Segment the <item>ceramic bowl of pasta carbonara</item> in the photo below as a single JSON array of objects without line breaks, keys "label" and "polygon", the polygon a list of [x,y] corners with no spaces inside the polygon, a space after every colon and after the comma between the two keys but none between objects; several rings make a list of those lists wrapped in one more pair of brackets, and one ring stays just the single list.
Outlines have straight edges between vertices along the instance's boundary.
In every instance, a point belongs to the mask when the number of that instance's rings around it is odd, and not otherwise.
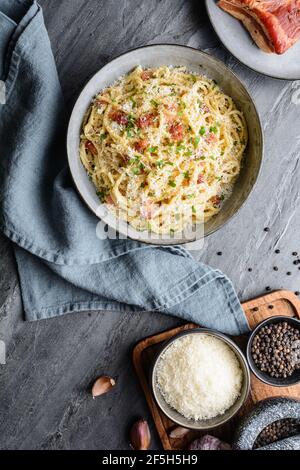
[{"label": "ceramic bowl of pasta carbonara", "polygon": [[93,77],[80,96],[73,111],[68,132],[68,154],[71,171],[75,182],[83,198],[98,217],[113,230],[131,238],[152,243],[175,244],[194,241],[218,229],[235,214],[247,198],[257,178],[262,158],[263,139],[259,118],[252,100],[240,80],[220,62],[208,55],[188,47],[172,45],[155,45],[138,49],[125,54],[108,64]]}]

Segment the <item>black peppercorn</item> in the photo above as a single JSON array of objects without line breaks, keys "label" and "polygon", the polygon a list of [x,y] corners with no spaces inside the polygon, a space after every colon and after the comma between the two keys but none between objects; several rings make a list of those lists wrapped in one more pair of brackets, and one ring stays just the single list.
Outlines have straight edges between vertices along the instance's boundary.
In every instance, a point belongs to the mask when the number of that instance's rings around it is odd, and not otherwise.
[{"label": "black peppercorn", "polygon": [[218,256],[222,256],[223,253],[220,251],[218,252],[217,253]]},{"label": "black peppercorn", "polygon": [[299,433],[300,427],[298,419],[288,418],[284,418],[286,419],[279,420],[272,423],[262,430],[256,439],[253,448],[256,449],[285,438],[293,436]]},{"label": "black peppercorn", "polygon": [[275,252],[277,254],[281,253],[280,252],[280,249],[276,249]]},{"label": "black peppercorn", "polygon": [[299,254],[297,252],[293,252],[292,254],[293,256],[297,256]]},{"label": "black peppercorn", "polygon": [[265,291],[270,291],[271,289],[270,285],[269,287],[268,285],[265,289],[267,290]]},{"label": "black peppercorn", "polygon": [[274,266],[273,269],[274,271],[278,271],[278,267],[276,266]]},{"label": "black peppercorn", "polygon": [[[291,376],[297,367],[293,357],[293,345],[295,341],[300,340],[300,331],[286,322],[281,322],[264,326],[261,328],[253,339],[252,349],[251,349],[254,361],[255,365],[262,371],[275,378],[285,378]],[[269,305],[269,308],[273,308],[273,305]]]},{"label": "black peppercorn", "polygon": [[270,228],[269,227],[265,227],[264,230],[265,232],[269,232],[270,230]]},{"label": "black peppercorn", "polygon": [[289,276],[292,274],[289,270],[286,274]]}]

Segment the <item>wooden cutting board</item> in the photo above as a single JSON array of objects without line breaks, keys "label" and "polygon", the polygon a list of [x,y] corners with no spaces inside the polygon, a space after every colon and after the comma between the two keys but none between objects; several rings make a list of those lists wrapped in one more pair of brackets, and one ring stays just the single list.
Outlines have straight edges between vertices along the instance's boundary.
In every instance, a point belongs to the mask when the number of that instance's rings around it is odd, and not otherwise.
[{"label": "wooden cutting board", "polygon": [[[169,436],[170,432],[176,425],[158,408],[154,399],[148,379],[152,362],[154,357],[159,350],[162,343],[184,330],[191,329],[199,326],[191,323],[158,334],[144,339],[137,344],[133,351],[133,362],[143,390],[154,420],[156,428],[161,440],[164,450],[181,450],[186,449],[189,442],[198,437],[207,433],[204,431],[191,431],[184,437],[180,439],[171,439]],[[281,290],[253,299],[242,304],[251,329],[266,318],[278,315],[282,315],[300,318],[300,301],[294,293],[285,290]],[[231,443],[233,438],[234,431],[242,416],[250,410],[257,401],[276,396],[292,397],[300,399],[300,384],[284,388],[273,387],[265,384],[260,381],[251,373],[251,390],[248,400],[239,412],[234,418],[224,425],[209,431],[210,434],[220,438],[226,442]],[[248,335],[233,337],[237,344],[245,351]]]}]

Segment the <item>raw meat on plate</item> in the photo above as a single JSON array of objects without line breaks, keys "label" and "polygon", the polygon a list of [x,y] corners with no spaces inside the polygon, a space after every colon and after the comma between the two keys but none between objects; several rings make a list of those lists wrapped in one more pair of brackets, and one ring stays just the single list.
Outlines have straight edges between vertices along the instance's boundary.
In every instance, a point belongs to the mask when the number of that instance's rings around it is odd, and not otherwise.
[{"label": "raw meat on plate", "polygon": [[300,39],[300,0],[218,0],[218,6],[236,18],[242,21],[244,25],[249,32],[259,48],[266,52],[280,54],[284,53]]}]

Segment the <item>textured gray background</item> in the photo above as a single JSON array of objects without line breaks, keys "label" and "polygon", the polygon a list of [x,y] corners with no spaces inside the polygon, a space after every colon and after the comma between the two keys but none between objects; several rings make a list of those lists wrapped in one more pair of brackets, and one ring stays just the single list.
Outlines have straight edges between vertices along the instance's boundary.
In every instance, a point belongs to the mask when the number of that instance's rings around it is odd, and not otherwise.
[{"label": "textured gray background", "polygon": [[[262,117],[266,141],[264,165],[258,185],[240,214],[223,229],[206,240],[204,250],[196,256],[208,264],[221,269],[232,279],[242,300],[265,292],[265,287],[300,290],[300,271],[292,263],[291,251],[300,251],[300,209],[299,164],[300,142],[299,126],[300,108],[300,82],[282,82],[261,76],[241,65],[222,48],[208,21],[203,1],[194,0],[41,0],[63,89],[70,108],[86,80],[111,58],[131,48],[151,43],[167,42],[184,44],[199,48],[219,57],[244,80],[253,96]],[[178,324],[178,320],[155,314],[129,314],[110,312],[75,314],[57,319],[30,324],[24,323],[17,274],[10,244],[0,236],[0,339],[7,343],[7,364],[0,366],[0,449],[128,449],[128,426],[134,417],[143,415],[151,420],[131,363],[131,349],[139,339]],[[93,379],[101,372],[116,376],[118,385],[112,393],[93,401],[88,392]],[[159,442],[153,430],[152,448],[159,448]],[[275,247],[282,249],[279,255],[274,254]],[[270,233],[262,231],[265,226],[270,226]],[[276,264],[280,268],[277,273],[271,268]],[[223,257],[215,255],[219,250],[223,250]],[[286,271],[292,271],[292,276],[287,276]]]}]

